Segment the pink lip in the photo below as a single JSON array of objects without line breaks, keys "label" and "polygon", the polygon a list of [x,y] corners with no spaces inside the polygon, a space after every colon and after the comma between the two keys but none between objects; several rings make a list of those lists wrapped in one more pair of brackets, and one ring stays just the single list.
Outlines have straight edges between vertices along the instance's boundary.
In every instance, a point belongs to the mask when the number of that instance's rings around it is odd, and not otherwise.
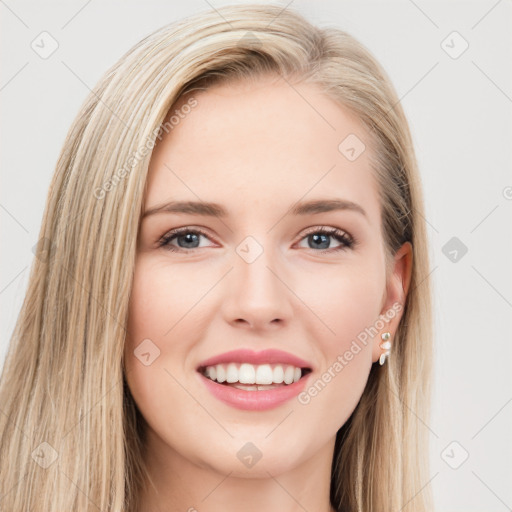
[{"label": "pink lip", "polygon": [[[311,364],[304,360],[292,354],[279,350],[269,349],[257,352],[247,349],[239,349],[215,356],[204,361],[199,365],[198,369],[202,367],[213,366],[217,364],[234,362],[237,363],[248,363],[256,365],[265,363],[272,364],[282,363],[292,365],[296,367],[313,369]],[[263,392],[257,392],[261,394]]]},{"label": "pink lip", "polygon": [[291,399],[298,395],[304,388],[311,374],[310,372],[295,383],[288,385],[284,385],[270,390],[262,391],[248,391],[239,389],[215,382],[199,373],[199,377],[204,383],[210,392],[218,399],[228,405],[241,409],[248,410],[261,411],[274,408]]}]

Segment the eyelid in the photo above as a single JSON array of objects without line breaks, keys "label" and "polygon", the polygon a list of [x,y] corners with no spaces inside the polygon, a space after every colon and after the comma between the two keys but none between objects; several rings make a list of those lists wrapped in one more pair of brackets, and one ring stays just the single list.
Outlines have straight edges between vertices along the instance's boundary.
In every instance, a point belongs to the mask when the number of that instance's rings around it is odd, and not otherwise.
[{"label": "eyelid", "polygon": [[[213,237],[202,228],[191,225],[187,226],[183,226],[178,228],[174,228],[166,232],[157,242],[158,247],[165,247],[165,242],[170,240],[172,238],[178,236],[182,233],[187,233],[191,232],[199,234],[218,244]],[[176,252],[182,251],[187,253],[187,249],[181,248],[176,248]],[[194,250],[193,248],[188,250]]]},{"label": "eyelid", "polygon": [[351,242],[355,243],[354,237],[347,231],[343,229],[332,226],[323,225],[319,225],[309,228],[307,228],[305,232],[301,232],[299,240],[310,234],[319,232],[324,231],[330,234],[345,235]]}]

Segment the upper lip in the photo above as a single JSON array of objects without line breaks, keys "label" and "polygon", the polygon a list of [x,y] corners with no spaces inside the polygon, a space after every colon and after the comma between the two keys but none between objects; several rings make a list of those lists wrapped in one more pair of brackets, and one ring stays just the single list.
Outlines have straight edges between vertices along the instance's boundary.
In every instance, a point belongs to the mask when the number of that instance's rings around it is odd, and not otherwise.
[{"label": "upper lip", "polygon": [[223,363],[248,363],[256,365],[263,364],[273,364],[282,363],[292,365],[299,368],[305,368],[312,369],[312,365],[306,361],[294,355],[281,350],[269,349],[257,352],[247,349],[238,349],[214,356],[202,362],[197,369],[204,368],[208,366],[212,366]]}]

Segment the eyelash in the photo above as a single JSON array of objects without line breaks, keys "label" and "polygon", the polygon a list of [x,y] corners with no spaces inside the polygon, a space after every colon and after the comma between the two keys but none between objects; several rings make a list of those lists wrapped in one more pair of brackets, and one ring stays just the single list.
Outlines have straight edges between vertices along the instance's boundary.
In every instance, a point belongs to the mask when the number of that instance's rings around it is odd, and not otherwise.
[{"label": "eyelash", "polygon": [[[327,253],[350,249],[357,245],[357,241],[345,232],[336,228],[328,227],[319,227],[311,230],[304,234],[299,242],[308,236],[314,234],[321,234],[330,236],[334,238],[343,245],[338,246],[340,247],[319,250],[309,249],[317,253]],[[181,235],[191,233],[205,236],[206,238],[210,238],[207,233],[198,228],[191,229],[191,228],[186,227],[184,228],[178,228],[167,233],[158,242],[158,247],[161,247],[172,252],[182,252],[184,253],[191,252],[200,248],[191,249],[179,248],[170,245],[171,241]]]}]

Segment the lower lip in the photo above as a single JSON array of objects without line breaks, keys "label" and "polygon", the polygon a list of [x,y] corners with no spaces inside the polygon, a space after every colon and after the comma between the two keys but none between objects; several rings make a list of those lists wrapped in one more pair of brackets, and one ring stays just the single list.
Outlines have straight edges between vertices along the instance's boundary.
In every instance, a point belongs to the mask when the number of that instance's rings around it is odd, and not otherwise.
[{"label": "lower lip", "polygon": [[281,386],[270,390],[254,391],[248,391],[217,383],[199,373],[201,379],[204,383],[209,391],[218,399],[223,402],[238,409],[262,411],[277,407],[298,395],[305,387],[306,381],[311,374],[311,372],[292,384]]}]

